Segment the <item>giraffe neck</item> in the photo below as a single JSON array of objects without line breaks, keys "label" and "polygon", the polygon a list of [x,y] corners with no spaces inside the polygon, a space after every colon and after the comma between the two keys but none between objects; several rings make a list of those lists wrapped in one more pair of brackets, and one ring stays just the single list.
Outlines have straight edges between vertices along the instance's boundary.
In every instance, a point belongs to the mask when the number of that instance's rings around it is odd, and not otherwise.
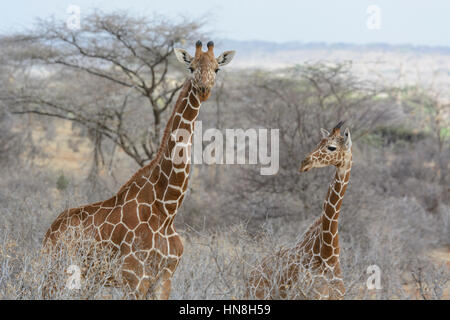
[{"label": "giraffe neck", "polygon": [[333,258],[336,262],[340,252],[339,243],[338,224],[338,220],[343,199],[349,182],[352,163],[351,154],[348,159],[345,159],[343,165],[336,168],[336,172],[333,180],[329,187],[323,206],[322,218],[321,243],[321,249],[320,254],[323,259]]},{"label": "giraffe neck", "polygon": [[[187,79],[183,86],[172,113],[165,128],[161,143],[155,158],[147,165],[136,172],[127,183],[120,188],[117,194],[119,197],[115,204],[121,204],[128,199],[127,195],[134,184],[148,183],[152,188],[143,190],[138,202],[152,204],[156,201],[156,205],[163,217],[171,216],[173,221],[174,216],[181,205],[187,188],[188,178],[190,167],[190,162],[191,144],[194,124],[199,112],[201,103],[198,97],[197,90],[193,84],[191,79]],[[184,138],[180,140],[175,138],[180,136]]]},{"label": "giraffe neck", "polygon": [[182,188],[184,182],[187,182],[190,170],[192,135],[194,131],[194,124],[199,114],[201,102],[198,97],[197,90],[189,78],[185,83],[178,99],[173,113],[164,133],[163,143],[161,145],[160,155],[157,160],[161,170],[161,174],[164,174],[168,181],[169,186]]},{"label": "giraffe neck", "polygon": [[201,103],[197,93],[197,89],[193,84],[190,78],[185,83],[179,96],[172,114],[165,129],[161,145],[155,160],[155,167],[150,178],[151,181],[153,175],[159,175],[155,188],[156,197],[165,201],[175,202],[184,196],[187,186],[190,167],[192,136],[194,129],[194,125],[199,113]]}]

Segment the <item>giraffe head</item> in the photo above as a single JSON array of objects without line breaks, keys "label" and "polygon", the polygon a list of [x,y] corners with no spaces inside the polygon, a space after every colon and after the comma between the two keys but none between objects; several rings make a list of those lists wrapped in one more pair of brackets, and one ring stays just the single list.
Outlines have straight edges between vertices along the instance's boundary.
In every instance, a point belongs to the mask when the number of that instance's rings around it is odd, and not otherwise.
[{"label": "giraffe head", "polygon": [[341,120],[333,129],[331,133],[321,127],[322,139],[316,148],[306,156],[301,165],[300,172],[305,172],[313,168],[318,168],[332,165],[338,167],[342,166],[347,162],[344,160],[351,158],[351,150],[352,142],[349,129],[345,129],[344,136],[341,136],[340,129],[343,124]]},{"label": "giraffe head", "polygon": [[214,44],[211,40],[207,44],[208,51],[203,52],[202,47],[202,41],[196,41],[196,50],[193,58],[186,50],[177,48],[174,51],[177,58],[181,63],[185,64],[189,71],[193,80],[194,85],[198,91],[199,98],[203,102],[209,98],[211,90],[214,85],[217,72],[219,71],[221,66],[228,64],[233,58],[235,54],[235,51],[226,51],[216,58],[214,55]]}]

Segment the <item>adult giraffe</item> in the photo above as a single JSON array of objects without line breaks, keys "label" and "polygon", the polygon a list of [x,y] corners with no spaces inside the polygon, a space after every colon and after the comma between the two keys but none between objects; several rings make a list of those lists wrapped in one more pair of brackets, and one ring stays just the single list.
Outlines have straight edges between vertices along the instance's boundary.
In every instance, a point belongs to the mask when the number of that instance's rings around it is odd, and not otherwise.
[{"label": "adult giraffe", "polygon": [[251,272],[247,290],[247,297],[252,295],[260,299],[287,298],[326,299],[343,299],[345,292],[345,288],[341,272],[339,257],[340,250],[338,228],[338,219],[344,195],[349,182],[352,159],[352,142],[348,127],[342,137],[340,131],[343,122],[339,122],[330,133],[326,129],[321,129],[322,139],[316,148],[306,156],[301,165],[300,172],[305,172],[313,168],[318,168],[332,165],[337,168],[332,182],[329,187],[323,206],[322,213],[312,224],[297,243],[293,247],[281,249],[273,255],[266,257],[260,266]]},{"label": "adult giraffe", "polygon": [[112,247],[123,259],[122,277],[131,288],[136,298],[152,298],[169,299],[172,278],[183,252],[183,245],[181,239],[175,230],[173,223],[178,209],[181,205],[187,188],[190,165],[191,145],[194,123],[199,113],[201,103],[209,98],[219,67],[226,65],[231,61],[236,52],[227,50],[216,59],[214,55],[214,42],[208,42],[206,52],[202,52],[202,43],[198,40],[194,58],[184,49],[175,49],[176,58],[189,69],[190,75],[185,82],[164,132],[160,147],[155,158],[146,166],[137,171],[129,181],[110,199],[62,212],[52,224],[45,236],[44,247],[55,245],[62,235],[74,229],[93,235],[96,242]]}]

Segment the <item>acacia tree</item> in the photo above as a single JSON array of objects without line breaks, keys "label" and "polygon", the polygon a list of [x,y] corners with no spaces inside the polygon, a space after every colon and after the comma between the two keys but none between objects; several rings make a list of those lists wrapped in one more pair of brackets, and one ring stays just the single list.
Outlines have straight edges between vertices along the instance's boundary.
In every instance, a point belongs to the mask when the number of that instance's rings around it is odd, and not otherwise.
[{"label": "acacia tree", "polygon": [[88,130],[95,146],[95,160],[103,160],[103,152],[102,141],[108,140],[120,148],[138,164],[142,166],[153,157],[159,144],[162,118],[165,112],[174,101],[176,94],[182,86],[177,73],[171,72],[172,54],[174,47],[183,45],[201,37],[200,32],[202,24],[191,21],[185,21],[174,23],[155,17],[136,18],[125,12],[107,13],[95,12],[82,18],[81,28],[77,30],[69,30],[64,22],[52,19],[39,22],[33,31],[3,38],[2,42],[9,47],[9,59],[22,66],[21,73],[16,73],[15,86],[0,95],[13,114],[32,114],[67,119]]}]

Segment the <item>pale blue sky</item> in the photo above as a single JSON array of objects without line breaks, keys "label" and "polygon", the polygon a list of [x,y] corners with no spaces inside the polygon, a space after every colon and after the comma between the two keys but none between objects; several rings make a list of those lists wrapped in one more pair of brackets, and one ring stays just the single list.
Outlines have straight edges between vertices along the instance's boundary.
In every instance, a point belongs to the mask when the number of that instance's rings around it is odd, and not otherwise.
[{"label": "pale blue sky", "polygon": [[[44,18],[53,15],[65,18],[67,7],[71,4],[78,5],[83,15],[95,7],[107,11],[118,9],[128,9],[139,14],[149,14],[153,12],[175,18],[182,16],[207,17],[209,21],[208,30],[218,37],[239,40],[263,40],[281,42],[295,41],[306,42],[329,42],[364,43],[383,42],[391,44],[409,44],[439,46],[450,46],[450,0],[444,0],[312,0],[278,0],[274,1],[260,0],[111,0],[14,0],[10,1],[0,0],[0,32],[5,33],[25,27],[30,27],[37,17]],[[377,5],[381,11],[381,30],[369,30],[366,26],[367,15],[366,10],[369,5]]]}]

